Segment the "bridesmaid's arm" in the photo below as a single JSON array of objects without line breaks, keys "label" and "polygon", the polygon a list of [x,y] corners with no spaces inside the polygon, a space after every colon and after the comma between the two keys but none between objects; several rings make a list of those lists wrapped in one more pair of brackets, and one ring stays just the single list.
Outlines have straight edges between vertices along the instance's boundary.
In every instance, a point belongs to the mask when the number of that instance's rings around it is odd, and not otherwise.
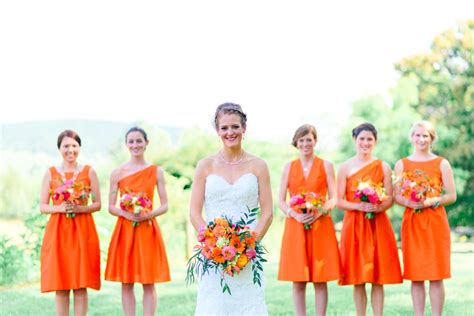
[{"label": "bridesmaid's arm", "polygon": [[62,203],[61,205],[51,205],[49,204],[50,196],[50,187],[51,175],[49,169],[48,169],[45,174],[42,181],[40,200],[40,211],[42,214],[65,213],[66,213],[66,203]]},{"label": "bridesmaid's arm", "polygon": [[269,171],[267,166],[265,162],[260,159],[256,159],[257,169],[258,182],[259,190],[259,201],[261,212],[261,216],[255,230],[258,239],[260,240],[263,238],[270,226],[273,218],[273,212],[272,197],[270,179]]},{"label": "bridesmaid's arm", "polygon": [[[401,190],[400,185],[396,184],[395,187],[395,202],[400,205],[403,206],[414,209],[420,209],[424,207],[422,202],[415,202],[408,199],[407,199],[401,195]],[[395,165],[394,169],[396,180],[401,181],[404,169],[402,160],[399,160]]]},{"label": "bridesmaid's arm", "polygon": [[290,206],[286,203],[286,199],[288,191],[288,178],[290,166],[290,162],[286,164],[283,170],[280,185],[278,198],[278,202],[280,210],[285,214],[285,216],[291,217],[294,213]]},{"label": "bridesmaid's arm", "polygon": [[382,203],[377,206],[375,212],[383,212],[390,208],[393,204],[394,199],[393,198],[393,190],[392,181],[391,177],[392,173],[390,166],[386,163],[382,161],[382,165],[384,176],[383,183],[386,193],[387,197]]},{"label": "bridesmaid's arm", "polygon": [[204,160],[201,160],[197,165],[193,181],[192,188],[190,204],[190,208],[189,212],[190,220],[195,229],[197,230],[201,227],[207,225],[202,215],[202,211],[203,207],[205,190],[205,184],[206,174],[205,169],[206,169]]},{"label": "bridesmaid's arm", "polygon": [[92,203],[89,205],[74,205],[74,209],[73,212],[76,213],[92,213],[98,211],[100,211],[101,207],[101,197],[100,192],[99,181],[96,173],[91,167],[89,170],[89,176],[91,183],[91,191]]},{"label": "bridesmaid's arm", "polygon": [[292,218],[301,223],[310,224],[316,220],[316,217],[310,214],[305,214],[299,213],[295,211],[286,203],[286,199],[288,190],[288,180],[291,163],[288,163],[284,168],[282,175],[279,194],[278,198],[279,202],[279,207],[286,216]]},{"label": "bridesmaid's arm", "polygon": [[117,169],[112,172],[110,179],[109,200],[109,205],[108,209],[111,214],[115,216],[122,217],[123,217],[129,220],[134,221],[136,220],[132,213],[127,212],[121,209],[116,207],[116,203],[118,190],[118,182],[120,178],[121,174],[120,169]]},{"label": "bridesmaid's arm", "polygon": [[440,166],[442,176],[443,188],[446,194],[443,194],[439,197],[431,198],[425,200],[425,206],[428,207],[434,206],[435,204],[442,205],[448,205],[453,203],[456,201],[457,197],[454,179],[452,169],[449,163],[446,159],[443,159]]},{"label": "bridesmaid's arm", "polygon": [[337,189],[333,164],[327,161],[324,161],[324,166],[326,174],[328,193],[328,199],[325,204],[324,203],[323,209],[327,211],[330,211],[336,206],[337,202]]},{"label": "bridesmaid's arm", "polygon": [[168,211],[168,205],[167,190],[166,192],[164,173],[162,169],[161,168],[157,168],[157,188],[158,194],[160,201],[160,206],[151,212],[146,215],[147,219],[162,215]]}]

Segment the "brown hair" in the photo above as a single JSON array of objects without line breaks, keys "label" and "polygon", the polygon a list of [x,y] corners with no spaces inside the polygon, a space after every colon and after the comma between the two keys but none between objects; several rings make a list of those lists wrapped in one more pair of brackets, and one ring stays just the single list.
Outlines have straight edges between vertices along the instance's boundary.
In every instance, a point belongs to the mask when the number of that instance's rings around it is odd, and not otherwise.
[{"label": "brown hair", "polygon": [[81,146],[81,140],[79,136],[75,131],[69,130],[64,130],[64,131],[60,133],[57,139],[57,146],[59,150],[61,145],[61,144],[64,138],[67,137],[72,138],[76,141],[78,142],[79,146]]},{"label": "brown hair", "polygon": [[423,127],[429,134],[430,135],[432,144],[438,139],[438,136],[436,130],[434,126],[431,122],[424,120],[416,122],[411,126],[409,137],[410,141],[412,136],[416,127]]},{"label": "brown hair", "polygon": [[313,125],[307,124],[305,124],[299,127],[298,127],[294,134],[292,142],[293,147],[297,147],[297,143],[298,139],[310,133],[312,134],[315,140],[317,140],[317,133],[316,129]]},{"label": "brown hair", "polygon": [[359,134],[363,131],[367,131],[372,133],[376,141],[377,139],[377,131],[373,124],[369,123],[363,123],[359,125],[352,130],[352,136],[355,140],[357,138]]},{"label": "brown hair", "polygon": [[146,142],[148,142],[147,134],[144,129],[136,126],[131,128],[126,132],[125,139],[126,142],[127,140],[128,135],[132,132],[140,132],[143,136]]},{"label": "brown hair", "polygon": [[242,126],[245,128],[246,127],[247,117],[245,113],[243,111],[240,105],[233,103],[227,102],[218,106],[215,113],[214,120],[214,126],[217,130],[218,126],[218,121],[219,115],[224,114],[236,114],[240,116]]}]

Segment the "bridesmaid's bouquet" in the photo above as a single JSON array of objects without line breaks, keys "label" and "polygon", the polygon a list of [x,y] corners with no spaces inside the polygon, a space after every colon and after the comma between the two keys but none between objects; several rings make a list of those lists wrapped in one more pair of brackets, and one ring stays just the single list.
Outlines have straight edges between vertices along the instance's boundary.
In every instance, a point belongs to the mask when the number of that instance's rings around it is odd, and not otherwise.
[{"label": "bridesmaid's bouquet", "polygon": [[[359,200],[365,202],[378,205],[382,203],[387,197],[387,195],[383,183],[378,183],[376,184],[369,180],[370,181],[360,181],[358,182],[354,197]],[[368,212],[365,214],[365,218],[370,219],[374,218],[374,212]]]},{"label": "bridesmaid's bouquet", "polygon": [[[51,192],[53,200],[60,203],[64,202],[68,202],[72,203],[76,205],[82,205],[87,203],[91,191],[90,187],[85,185],[81,182],[76,182],[72,180],[66,180],[59,186]],[[75,218],[75,213],[66,213],[66,218]]]},{"label": "bridesmaid's bouquet", "polygon": [[[302,193],[293,195],[290,199],[289,204],[290,202],[290,207],[296,211],[300,211],[305,214],[310,213],[318,212],[326,215],[329,213],[321,208],[324,203],[324,198],[320,195],[313,192],[308,192],[306,193]],[[304,224],[304,230],[308,230],[312,228],[312,224]]]},{"label": "bridesmaid's bouquet", "polygon": [[[415,169],[414,171],[404,172],[401,179],[398,183],[401,190],[401,195],[409,200],[415,202],[419,202],[423,201],[428,198],[437,197],[441,195],[442,188],[441,184],[436,183],[425,174],[425,172],[419,169]],[[413,212],[416,213],[420,213],[423,209],[414,209]]]},{"label": "bridesmaid's bouquet", "polygon": [[255,232],[250,230],[249,225],[256,220],[258,208],[249,210],[249,214],[245,214],[238,222],[234,223],[229,219],[225,217],[213,219],[207,226],[199,228],[198,239],[199,244],[194,247],[195,253],[189,260],[187,264],[187,271],[186,280],[187,284],[195,282],[195,273],[202,276],[212,270],[216,273],[220,273],[221,279],[220,284],[222,288],[222,292],[228,292],[231,296],[231,290],[225,279],[226,275],[232,277],[239,274],[247,265],[251,265],[253,273],[253,283],[261,286],[261,274],[263,271],[262,263],[267,261],[263,257],[265,250],[259,241],[257,241]]},{"label": "bridesmaid's bouquet", "polygon": [[[120,202],[120,209],[137,214],[141,214],[152,211],[152,202],[145,193],[138,193],[134,194],[130,192],[127,192],[121,195]],[[132,224],[134,228],[139,225],[139,222],[133,220]],[[151,225],[151,221],[148,221],[149,225]]]}]

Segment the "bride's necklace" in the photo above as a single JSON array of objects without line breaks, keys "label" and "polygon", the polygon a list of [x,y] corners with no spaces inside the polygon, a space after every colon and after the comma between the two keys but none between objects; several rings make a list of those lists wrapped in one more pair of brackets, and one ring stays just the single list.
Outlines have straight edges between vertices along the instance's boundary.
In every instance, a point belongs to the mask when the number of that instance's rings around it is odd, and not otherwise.
[{"label": "bride's necklace", "polygon": [[[61,168],[59,173],[64,184],[67,181],[66,176],[64,170],[64,163],[63,165],[62,163]],[[79,173],[78,165],[77,163],[74,170],[73,177],[72,176],[71,180],[73,184],[77,178]]]},{"label": "bride's necklace", "polygon": [[229,161],[225,159],[222,153],[222,152],[219,151],[219,156],[220,158],[225,164],[230,165],[235,165],[240,164],[243,160],[245,153],[246,152],[242,152],[242,154],[238,160],[234,161]]}]

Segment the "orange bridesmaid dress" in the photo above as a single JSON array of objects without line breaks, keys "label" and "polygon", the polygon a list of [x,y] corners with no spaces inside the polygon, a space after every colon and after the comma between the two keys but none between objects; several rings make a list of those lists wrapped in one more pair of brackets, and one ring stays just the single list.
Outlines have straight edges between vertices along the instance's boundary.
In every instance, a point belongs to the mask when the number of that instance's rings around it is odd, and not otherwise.
[{"label": "orange bridesmaid dress", "polygon": [[[155,217],[149,221],[140,222],[138,226],[134,227],[133,222],[119,216],[110,242],[108,253],[107,264],[105,274],[105,279],[109,281],[117,281],[123,283],[135,283],[150,284],[170,281],[170,276],[169,269],[165,247],[162,238],[160,228]],[[118,184],[121,195],[129,191],[133,193],[145,193],[152,200],[157,180],[157,166],[152,165],[121,179]]]},{"label": "orange bridesmaid dress", "polygon": [[[338,285],[357,285],[367,283],[371,283],[380,285],[402,283],[402,278],[399,257],[394,232],[390,220],[385,212],[374,213],[374,218],[370,219],[365,219],[365,212],[355,211],[345,211],[341,236],[342,275]],[[347,178],[345,197],[348,202],[358,202],[359,200],[354,197],[358,181],[363,181],[370,180],[376,183],[383,183],[384,177],[383,169],[381,160],[377,160],[368,164],[352,175]]]},{"label": "orange bridesmaid dress", "polygon": [[[340,257],[334,227],[331,216],[322,216],[312,224],[312,229],[304,230],[304,225],[291,218],[286,218],[282,243],[279,267],[278,280],[298,282],[325,282],[339,279],[340,275]],[[303,192],[314,192],[323,196],[327,196],[327,182],[323,159],[315,157],[307,179],[305,179],[300,159],[295,160],[291,162],[288,180],[288,189],[291,195],[299,194]]]},{"label": "orange bridesmaid dress", "polygon": [[[450,230],[446,212],[444,206],[440,206],[436,208],[423,208],[420,213],[414,213],[411,208],[405,208],[402,221],[402,229],[401,233],[404,268],[404,279],[415,281],[433,280],[441,280],[451,277],[450,268]],[[404,172],[412,171],[419,169],[425,172],[435,183],[442,184],[442,177],[440,166],[443,157],[438,157],[432,160],[421,162],[412,161],[406,158],[402,159]]]},{"label": "orange bridesmaid dress", "polygon": [[[87,288],[99,290],[101,285],[100,280],[100,258],[99,241],[92,214],[88,213],[77,213],[74,218],[67,218],[65,213],[53,213],[50,217],[46,226],[41,251],[41,292]],[[54,190],[63,183],[62,177],[54,166],[50,170],[51,176],[50,189]],[[81,172],[77,174],[76,183],[81,183],[86,186],[90,186],[90,182],[89,173],[90,167],[86,165]],[[73,179],[74,172],[68,172],[64,174],[67,180]],[[52,200],[54,205],[60,204],[60,202]]]}]

